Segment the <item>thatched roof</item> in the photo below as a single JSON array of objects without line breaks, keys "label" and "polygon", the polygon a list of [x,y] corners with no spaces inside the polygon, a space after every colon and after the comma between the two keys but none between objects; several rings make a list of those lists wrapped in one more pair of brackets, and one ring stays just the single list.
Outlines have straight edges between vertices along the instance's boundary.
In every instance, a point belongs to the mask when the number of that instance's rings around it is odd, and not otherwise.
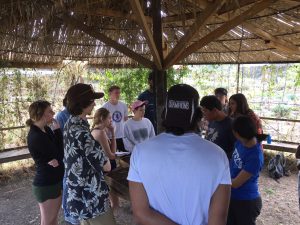
[{"label": "thatched roof", "polygon": [[[0,0],[0,65],[5,66],[52,67],[67,59],[86,61],[90,64],[100,66],[135,66],[139,64],[150,67],[154,64],[159,65],[155,43],[153,46],[152,29],[152,13],[151,0],[27,0]],[[162,16],[164,60],[162,64],[167,67],[175,63],[201,64],[210,63],[244,63],[267,62],[300,62],[300,1],[292,0],[264,0],[260,1],[250,0],[209,0],[162,0]],[[172,50],[179,42],[179,48]]]}]

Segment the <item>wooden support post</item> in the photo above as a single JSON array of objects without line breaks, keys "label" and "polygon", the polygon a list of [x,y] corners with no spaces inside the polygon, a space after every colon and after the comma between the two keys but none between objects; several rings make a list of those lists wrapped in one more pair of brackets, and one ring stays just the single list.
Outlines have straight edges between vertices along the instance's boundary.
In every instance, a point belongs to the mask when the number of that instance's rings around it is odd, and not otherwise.
[{"label": "wooden support post", "polygon": [[[162,122],[161,116],[164,109],[166,97],[167,82],[166,79],[166,72],[155,67],[154,72],[154,91],[156,98],[156,118],[157,124],[156,129],[158,133],[162,132],[163,131]],[[163,61],[163,50],[162,29],[161,7],[161,1],[159,0],[153,0],[152,3],[152,7],[153,29],[153,36],[155,44],[161,60],[162,63]]]}]

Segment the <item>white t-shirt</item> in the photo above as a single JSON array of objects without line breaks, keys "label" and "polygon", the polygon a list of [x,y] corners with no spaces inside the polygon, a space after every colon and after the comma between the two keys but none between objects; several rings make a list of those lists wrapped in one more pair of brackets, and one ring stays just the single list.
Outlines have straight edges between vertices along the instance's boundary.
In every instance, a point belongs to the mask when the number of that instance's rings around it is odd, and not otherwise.
[{"label": "white t-shirt", "polygon": [[[115,127],[115,135],[117,139],[125,137],[124,136],[124,118],[127,117],[128,117],[128,108],[126,104],[120,101],[117,101],[119,102],[115,105],[114,105],[109,102],[105,103],[102,107],[107,109],[110,113],[111,114],[113,123]],[[111,134],[108,134],[108,137],[111,138]]]},{"label": "white t-shirt", "polygon": [[228,160],[226,155],[221,148],[193,133],[187,133],[181,136],[176,136],[172,134],[163,133],[151,139],[135,146],[131,158],[128,179],[130,181],[142,183],[146,191],[149,201],[151,207],[180,225],[206,225],[208,222],[208,217],[210,201],[212,196],[220,184],[231,184],[231,180]]},{"label": "white t-shirt", "polygon": [[125,123],[124,128],[124,141],[125,149],[131,153],[135,145],[155,136],[155,133],[154,128],[150,120],[146,118],[142,118],[142,120],[138,121],[131,119],[130,119]]}]

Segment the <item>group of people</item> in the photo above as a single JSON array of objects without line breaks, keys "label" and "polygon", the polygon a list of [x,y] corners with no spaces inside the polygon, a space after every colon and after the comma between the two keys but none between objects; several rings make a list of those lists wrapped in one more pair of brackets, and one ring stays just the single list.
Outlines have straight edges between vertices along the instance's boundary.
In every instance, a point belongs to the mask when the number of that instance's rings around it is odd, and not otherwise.
[{"label": "group of people", "polygon": [[[261,121],[249,107],[244,94],[236,94],[227,99],[227,89],[217,88],[214,95],[203,97],[200,101],[198,92],[191,86],[183,84],[175,85],[169,89],[162,118],[165,131],[156,136],[155,96],[153,92],[153,76],[149,74],[149,90],[143,92],[131,106],[133,117],[128,119],[128,106],[119,100],[121,89],[117,86],[112,86],[108,92],[110,100],[95,112],[92,127],[88,122],[87,117],[92,114],[96,100],[104,97],[104,93],[95,92],[91,85],[79,83],[69,88],[63,102],[65,109],[58,113],[55,120],[53,110],[49,102],[42,100],[32,103],[29,108],[29,117],[27,124],[30,128],[28,135],[28,147],[36,166],[36,173],[33,183],[33,193],[39,204],[42,225],[58,225],[58,214],[62,203],[66,222],[71,224],[100,225],[116,225],[113,212],[119,206],[118,197],[111,194],[104,178],[105,174],[117,168],[116,151],[126,151],[131,153],[130,166],[128,176],[131,205],[134,217],[138,224],[172,225],[177,224],[186,225],[211,224],[246,225],[254,224],[263,204],[258,189],[258,177],[263,165],[263,155],[261,141],[267,136],[262,134]],[[205,138],[200,137],[205,132]]]}]

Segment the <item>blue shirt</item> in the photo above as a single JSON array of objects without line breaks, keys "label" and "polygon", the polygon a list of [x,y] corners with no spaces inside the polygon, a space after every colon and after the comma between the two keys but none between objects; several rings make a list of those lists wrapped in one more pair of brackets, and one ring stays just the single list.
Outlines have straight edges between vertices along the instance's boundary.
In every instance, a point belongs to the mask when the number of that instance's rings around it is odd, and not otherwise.
[{"label": "blue shirt", "polygon": [[56,116],[56,120],[57,120],[60,126],[61,131],[63,132],[64,126],[67,121],[70,117],[70,114],[66,108],[63,109],[63,110],[59,112]]},{"label": "blue shirt", "polygon": [[252,174],[251,178],[246,181],[241,187],[237,188],[232,188],[231,194],[231,198],[237,200],[252,200],[257,198],[260,196],[258,188],[258,183],[259,173],[263,167],[264,161],[263,154],[260,143],[258,143],[254,146],[250,148],[244,147],[240,141],[235,142],[235,149],[233,153],[232,158],[230,162],[230,166],[231,178],[233,179],[238,176],[239,173],[243,170],[251,174]]}]

